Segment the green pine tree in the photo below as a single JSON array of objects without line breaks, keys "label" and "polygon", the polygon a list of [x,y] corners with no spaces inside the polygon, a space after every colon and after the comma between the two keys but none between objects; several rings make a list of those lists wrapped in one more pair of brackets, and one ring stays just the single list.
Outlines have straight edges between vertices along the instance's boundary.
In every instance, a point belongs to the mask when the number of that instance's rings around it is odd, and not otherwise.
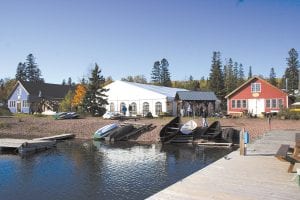
[{"label": "green pine tree", "polygon": [[[288,67],[286,69],[284,77],[288,80],[286,81],[288,85],[287,86],[288,92],[291,93],[296,89],[298,89],[299,75],[299,66],[298,55],[297,51],[293,48],[289,51],[289,56],[287,59],[286,58]],[[284,82],[284,87],[286,87],[285,83]]]},{"label": "green pine tree", "polygon": [[151,79],[154,84],[159,85],[161,84],[161,70],[160,63],[161,62],[157,61],[156,62],[155,61],[152,69],[151,78]]},{"label": "green pine tree", "polygon": [[275,72],[274,68],[272,67],[270,71],[269,80],[268,81],[273,85],[277,87],[276,73]]},{"label": "green pine tree", "polygon": [[35,61],[35,56],[34,58],[33,54],[29,54],[26,59],[26,66],[25,70],[26,72],[27,81],[35,81],[33,82],[39,81],[43,81],[43,79],[41,77],[41,72],[39,68],[38,67],[37,63]]},{"label": "green pine tree", "polygon": [[164,86],[171,87],[172,84],[171,81],[169,69],[169,64],[167,60],[168,59],[163,58],[161,61],[161,85]]},{"label": "green pine tree", "polygon": [[15,76],[16,80],[26,81],[27,77],[26,76],[26,67],[25,63],[20,62],[17,67],[17,71]]},{"label": "green pine tree", "polygon": [[103,106],[108,105],[108,103],[106,98],[107,96],[108,95],[103,94],[109,90],[103,88],[105,81],[104,76],[100,75],[101,71],[96,62],[95,67],[92,71],[91,76],[89,79],[89,82],[87,91],[85,97],[83,101],[83,107],[86,112],[90,113],[94,116],[102,116],[106,111],[105,107]]},{"label": "green pine tree", "polygon": [[252,78],[252,66],[249,66],[248,79]]},{"label": "green pine tree", "polygon": [[233,62],[231,58],[230,58],[226,66],[225,68],[224,66],[224,80],[225,94],[228,94],[234,90],[236,86],[236,81],[234,76],[233,67]]},{"label": "green pine tree", "polygon": [[243,84],[245,80],[244,79],[244,69],[242,64],[239,64],[238,73],[238,87]]},{"label": "green pine tree", "polygon": [[224,83],[223,76],[221,68],[220,52],[213,52],[212,62],[210,75],[209,76],[209,86],[212,91],[214,91],[217,96],[221,99],[223,99],[224,95]]}]

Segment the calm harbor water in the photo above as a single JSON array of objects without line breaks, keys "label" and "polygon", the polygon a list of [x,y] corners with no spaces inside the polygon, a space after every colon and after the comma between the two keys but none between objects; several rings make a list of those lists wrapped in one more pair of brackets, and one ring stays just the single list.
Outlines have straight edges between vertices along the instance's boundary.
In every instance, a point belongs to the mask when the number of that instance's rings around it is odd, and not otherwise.
[{"label": "calm harbor water", "polygon": [[232,151],[226,148],[206,148],[198,146],[188,145],[169,145],[153,144],[145,145],[122,142],[112,144],[96,141],[76,139],[59,143],[56,148],[35,154],[22,157],[10,154],[0,154],[0,199],[11,200],[23,199],[21,200],[50,199],[60,200],[89,199],[113,200],[116,199],[144,199],[217,160]]}]

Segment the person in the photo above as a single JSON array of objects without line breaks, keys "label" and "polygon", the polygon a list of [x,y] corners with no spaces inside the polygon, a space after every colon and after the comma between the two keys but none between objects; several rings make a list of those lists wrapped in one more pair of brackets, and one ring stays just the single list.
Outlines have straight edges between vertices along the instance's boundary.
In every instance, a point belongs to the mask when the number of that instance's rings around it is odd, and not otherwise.
[{"label": "person", "polygon": [[192,115],[192,109],[190,104],[189,104],[187,109],[187,113],[190,118]]},{"label": "person", "polygon": [[129,116],[132,116],[132,105],[129,105],[129,109],[128,107],[129,112]]},{"label": "person", "polygon": [[202,126],[204,127],[208,127],[207,119],[208,113],[207,109],[208,108],[204,107],[201,115],[202,119]]},{"label": "person", "polygon": [[124,116],[126,116],[127,109],[125,105],[123,105],[122,110]]}]

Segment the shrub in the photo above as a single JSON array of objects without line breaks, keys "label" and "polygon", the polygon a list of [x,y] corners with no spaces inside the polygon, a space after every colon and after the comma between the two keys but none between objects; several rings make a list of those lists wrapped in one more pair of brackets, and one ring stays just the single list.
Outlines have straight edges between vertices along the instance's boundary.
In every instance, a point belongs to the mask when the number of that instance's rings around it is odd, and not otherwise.
[{"label": "shrub", "polygon": [[300,118],[300,112],[291,111],[288,109],[281,109],[279,113],[278,112],[278,117],[282,119],[288,119],[299,120]]},{"label": "shrub", "polygon": [[12,114],[8,108],[6,107],[0,107],[0,116],[11,116]]},{"label": "shrub", "polygon": [[153,118],[153,116],[151,112],[148,112],[145,117],[146,118]]}]

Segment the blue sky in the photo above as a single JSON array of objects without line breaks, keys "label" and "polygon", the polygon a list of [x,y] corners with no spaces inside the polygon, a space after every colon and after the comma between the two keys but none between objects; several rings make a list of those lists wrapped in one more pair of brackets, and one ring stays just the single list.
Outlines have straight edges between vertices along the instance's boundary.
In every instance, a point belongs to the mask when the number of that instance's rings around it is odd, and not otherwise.
[{"label": "blue sky", "polygon": [[60,83],[69,77],[76,82],[84,76],[88,75],[95,62],[99,64],[105,77],[110,76],[115,80],[132,75],[145,75],[149,82],[153,63],[166,57],[170,64],[169,68],[172,80],[185,80],[191,75],[196,79],[209,75],[213,51],[220,51],[223,63],[230,58],[244,65],[246,75],[251,64],[253,74],[269,76],[270,68],[274,66],[277,77],[281,77],[286,67],[286,59],[291,48],[295,48],[300,54],[300,0],[172,0],[25,0],[0,0],[0,78],[14,78],[18,63],[25,61],[27,55],[31,53],[35,56],[45,82]]}]

